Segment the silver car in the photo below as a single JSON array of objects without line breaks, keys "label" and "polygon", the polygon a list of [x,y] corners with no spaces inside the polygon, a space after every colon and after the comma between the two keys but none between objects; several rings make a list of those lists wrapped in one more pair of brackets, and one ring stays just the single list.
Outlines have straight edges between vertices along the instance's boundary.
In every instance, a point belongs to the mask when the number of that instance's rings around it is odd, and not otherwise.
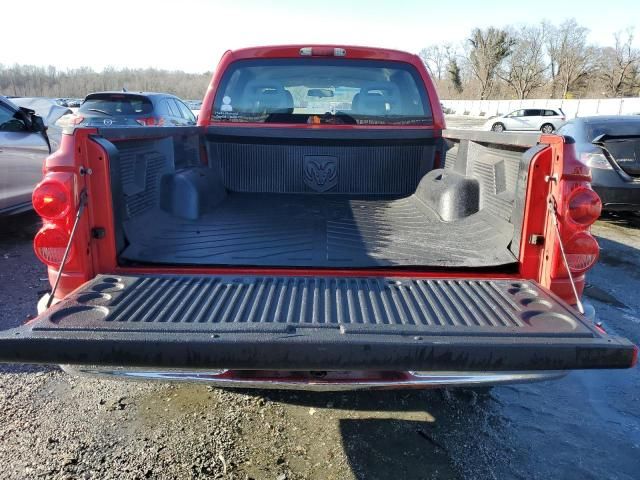
[{"label": "silver car", "polygon": [[511,131],[539,131],[547,134],[552,133],[556,130],[566,121],[566,117],[561,109],[552,109],[546,108],[542,109],[536,108],[531,108],[527,109],[520,109],[505,115],[491,118],[485,124],[485,130],[491,130],[496,132]]},{"label": "silver car", "polygon": [[18,213],[31,209],[31,196],[34,186],[41,180],[43,161],[51,151],[50,144],[42,118],[34,114],[33,110],[18,107],[6,98],[0,95],[0,215]]}]

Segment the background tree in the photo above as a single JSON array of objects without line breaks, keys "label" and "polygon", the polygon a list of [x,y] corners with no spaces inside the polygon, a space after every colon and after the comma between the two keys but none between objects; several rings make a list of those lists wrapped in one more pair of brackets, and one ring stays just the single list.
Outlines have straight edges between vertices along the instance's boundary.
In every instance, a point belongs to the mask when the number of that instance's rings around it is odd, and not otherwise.
[{"label": "background tree", "polygon": [[587,45],[588,29],[579,25],[575,19],[568,19],[558,27],[546,24],[547,51],[550,61],[552,87],[551,98],[566,98],[569,93],[579,89],[584,83],[588,74],[594,70],[595,49]]},{"label": "background tree", "polygon": [[543,24],[542,26],[526,27],[522,28],[520,32],[513,32],[509,35],[515,42],[510,55],[505,59],[504,63],[496,74],[511,88],[518,99],[525,99],[530,97],[531,93],[545,84],[547,68],[544,56],[544,45],[546,32]]},{"label": "background tree", "polygon": [[457,61],[455,58],[450,58],[447,70],[449,77],[450,81],[455,92],[459,94],[463,92],[464,88],[463,87],[461,75],[461,71]]},{"label": "background tree", "polygon": [[[557,25],[547,22],[540,25],[527,25],[517,28],[499,28],[473,29],[468,38],[459,44],[445,43],[426,46],[419,54],[432,76],[441,98],[456,99],[519,98],[592,98],[634,96],[640,95],[640,59],[639,44],[632,29],[623,30],[615,35],[607,45],[591,46],[588,41],[588,31],[573,18]],[[107,67],[100,72],[90,68],[60,69],[54,66],[0,65],[0,94],[15,96],[82,97],[93,91],[119,90],[125,87],[131,91],[156,91],[173,93],[185,99],[201,99],[212,75],[207,72],[199,74],[153,69],[139,69]],[[300,87],[294,94],[301,98],[300,102],[306,102],[306,88]]]},{"label": "background tree", "polygon": [[600,75],[604,83],[605,94],[610,97],[615,97],[634,96],[638,95],[640,87],[640,51],[633,47],[634,32],[633,28],[629,28],[625,33],[618,32],[614,35],[615,43],[614,47],[606,47],[600,50],[600,59],[599,63]]},{"label": "background tree", "polygon": [[451,46],[446,44],[441,45],[432,45],[422,49],[419,53],[419,57],[420,57],[434,79],[442,80],[445,74],[450,54]]},{"label": "background tree", "polygon": [[469,40],[471,47],[469,54],[469,64],[474,75],[480,83],[480,94],[479,96],[481,100],[489,98],[492,92],[497,72],[503,60],[511,54],[511,48],[515,45],[515,40],[510,37],[509,33],[505,30],[490,27],[484,30],[478,28],[474,29]]},{"label": "background tree", "polygon": [[81,98],[94,91],[120,90],[124,87],[131,91],[155,91],[172,93],[187,99],[201,99],[211,78],[211,73],[207,72],[199,74],[153,69],[116,69],[108,66],[100,73],[88,67],[83,67],[62,71],[53,66],[14,65],[6,66],[0,64],[0,94],[15,96],[40,96],[57,98],[64,97]]}]

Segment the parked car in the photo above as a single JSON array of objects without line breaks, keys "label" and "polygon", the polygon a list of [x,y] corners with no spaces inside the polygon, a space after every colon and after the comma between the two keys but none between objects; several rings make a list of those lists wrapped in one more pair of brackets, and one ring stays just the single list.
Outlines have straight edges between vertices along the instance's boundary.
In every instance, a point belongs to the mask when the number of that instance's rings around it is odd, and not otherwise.
[{"label": "parked car", "polygon": [[600,197],[605,211],[640,211],[640,116],[628,115],[630,116],[597,116],[574,118],[558,129],[558,134],[565,135],[576,141],[575,146],[578,157],[590,168],[592,177],[592,187]]},{"label": "parked car", "polygon": [[169,94],[146,92],[137,93],[127,92],[99,92],[90,94],[86,97],[72,121],[76,126],[99,127],[138,126],[176,126],[195,125],[196,121],[195,115],[179,98]]},{"label": "parked car", "polygon": [[31,195],[34,188],[42,176],[43,161],[52,150],[47,136],[43,119],[32,110],[19,107],[5,97],[0,96],[0,215],[18,213],[31,209]]},{"label": "parked car", "polygon": [[82,103],[82,99],[66,99],[65,103],[67,104],[63,106],[66,106],[70,108],[76,108],[80,107],[81,103]]},{"label": "parked car", "polygon": [[17,97],[11,99],[11,102],[19,108],[23,107],[34,112],[43,120],[46,128],[46,132],[52,151],[56,151],[59,146],[61,138],[62,130],[58,125],[58,121],[63,117],[72,113],[70,108],[59,105],[55,100],[41,97]]},{"label": "parked car", "polygon": [[200,110],[202,103],[202,101],[200,100],[187,100],[185,102],[190,109],[193,110]]},{"label": "parked car", "polygon": [[226,51],[205,95],[197,128],[76,128],[64,137],[60,153],[47,160],[43,178],[32,198],[44,225],[34,239],[35,254],[47,267],[55,291],[41,300],[38,317],[18,329],[0,332],[0,361],[76,364],[75,370],[125,377],[206,381],[216,385],[333,389],[433,387],[448,385],[484,385],[558,378],[571,369],[626,368],[636,364],[638,350],[629,340],[604,332],[580,301],[586,273],[597,262],[599,247],[589,228],[600,214],[600,200],[590,187],[589,171],[562,137],[466,131],[447,131],[434,84],[419,56],[392,50],[359,47],[299,45]]},{"label": "parked car", "polygon": [[543,109],[533,108],[516,110],[506,115],[494,117],[488,120],[484,125],[484,129],[496,132],[511,131],[539,131],[546,134],[552,133],[566,121],[566,117],[561,109],[551,109],[547,108]]}]

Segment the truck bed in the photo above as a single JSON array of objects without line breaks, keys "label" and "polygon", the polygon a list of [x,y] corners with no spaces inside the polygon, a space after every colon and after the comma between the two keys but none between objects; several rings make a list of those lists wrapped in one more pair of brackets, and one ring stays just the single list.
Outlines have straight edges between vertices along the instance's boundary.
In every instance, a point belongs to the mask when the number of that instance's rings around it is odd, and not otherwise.
[{"label": "truck bed", "polygon": [[[525,187],[522,183],[529,165],[526,153],[532,139],[524,145],[494,145],[466,140],[445,144],[427,131],[349,132],[343,139],[336,132],[257,129],[209,128],[204,135],[201,130],[136,129],[137,140],[127,141],[128,130],[104,129],[99,140],[109,151],[120,262],[127,264],[367,268],[371,267],[498,268],[516,264]],[[309,162],[322,165],[316,174],[322,174],[322,168],[334,168],[333,184],[314,185],[308,178]],[[447,151],[444,165],[434,165],[437,150]],[[207,151],[206,165],[202,164],[202,151]]]}]

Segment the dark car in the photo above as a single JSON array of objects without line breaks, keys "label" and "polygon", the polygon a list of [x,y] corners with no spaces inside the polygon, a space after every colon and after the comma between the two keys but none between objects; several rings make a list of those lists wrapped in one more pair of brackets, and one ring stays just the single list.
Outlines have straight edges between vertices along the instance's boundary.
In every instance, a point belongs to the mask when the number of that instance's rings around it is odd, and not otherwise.
[{"label": "dark car", "polygon": [[176,126],[195,125],[196,118],[192,111],[179,98],[169,94],[142,92],[138,93],[122,92],[101,92],[89,94],[85,99],[78,111],[74,121],[75,126],[109,127],[134,126]]},{"label": "dark car", "polygon": [[592,186],[601,198],[604,211],[640,211],[640,116],[594,116],[577,118],[568,122],[558,130],[558,134],[572,137],[576,143],[576,152],[580,159],[590,167],[592,175]]}]

